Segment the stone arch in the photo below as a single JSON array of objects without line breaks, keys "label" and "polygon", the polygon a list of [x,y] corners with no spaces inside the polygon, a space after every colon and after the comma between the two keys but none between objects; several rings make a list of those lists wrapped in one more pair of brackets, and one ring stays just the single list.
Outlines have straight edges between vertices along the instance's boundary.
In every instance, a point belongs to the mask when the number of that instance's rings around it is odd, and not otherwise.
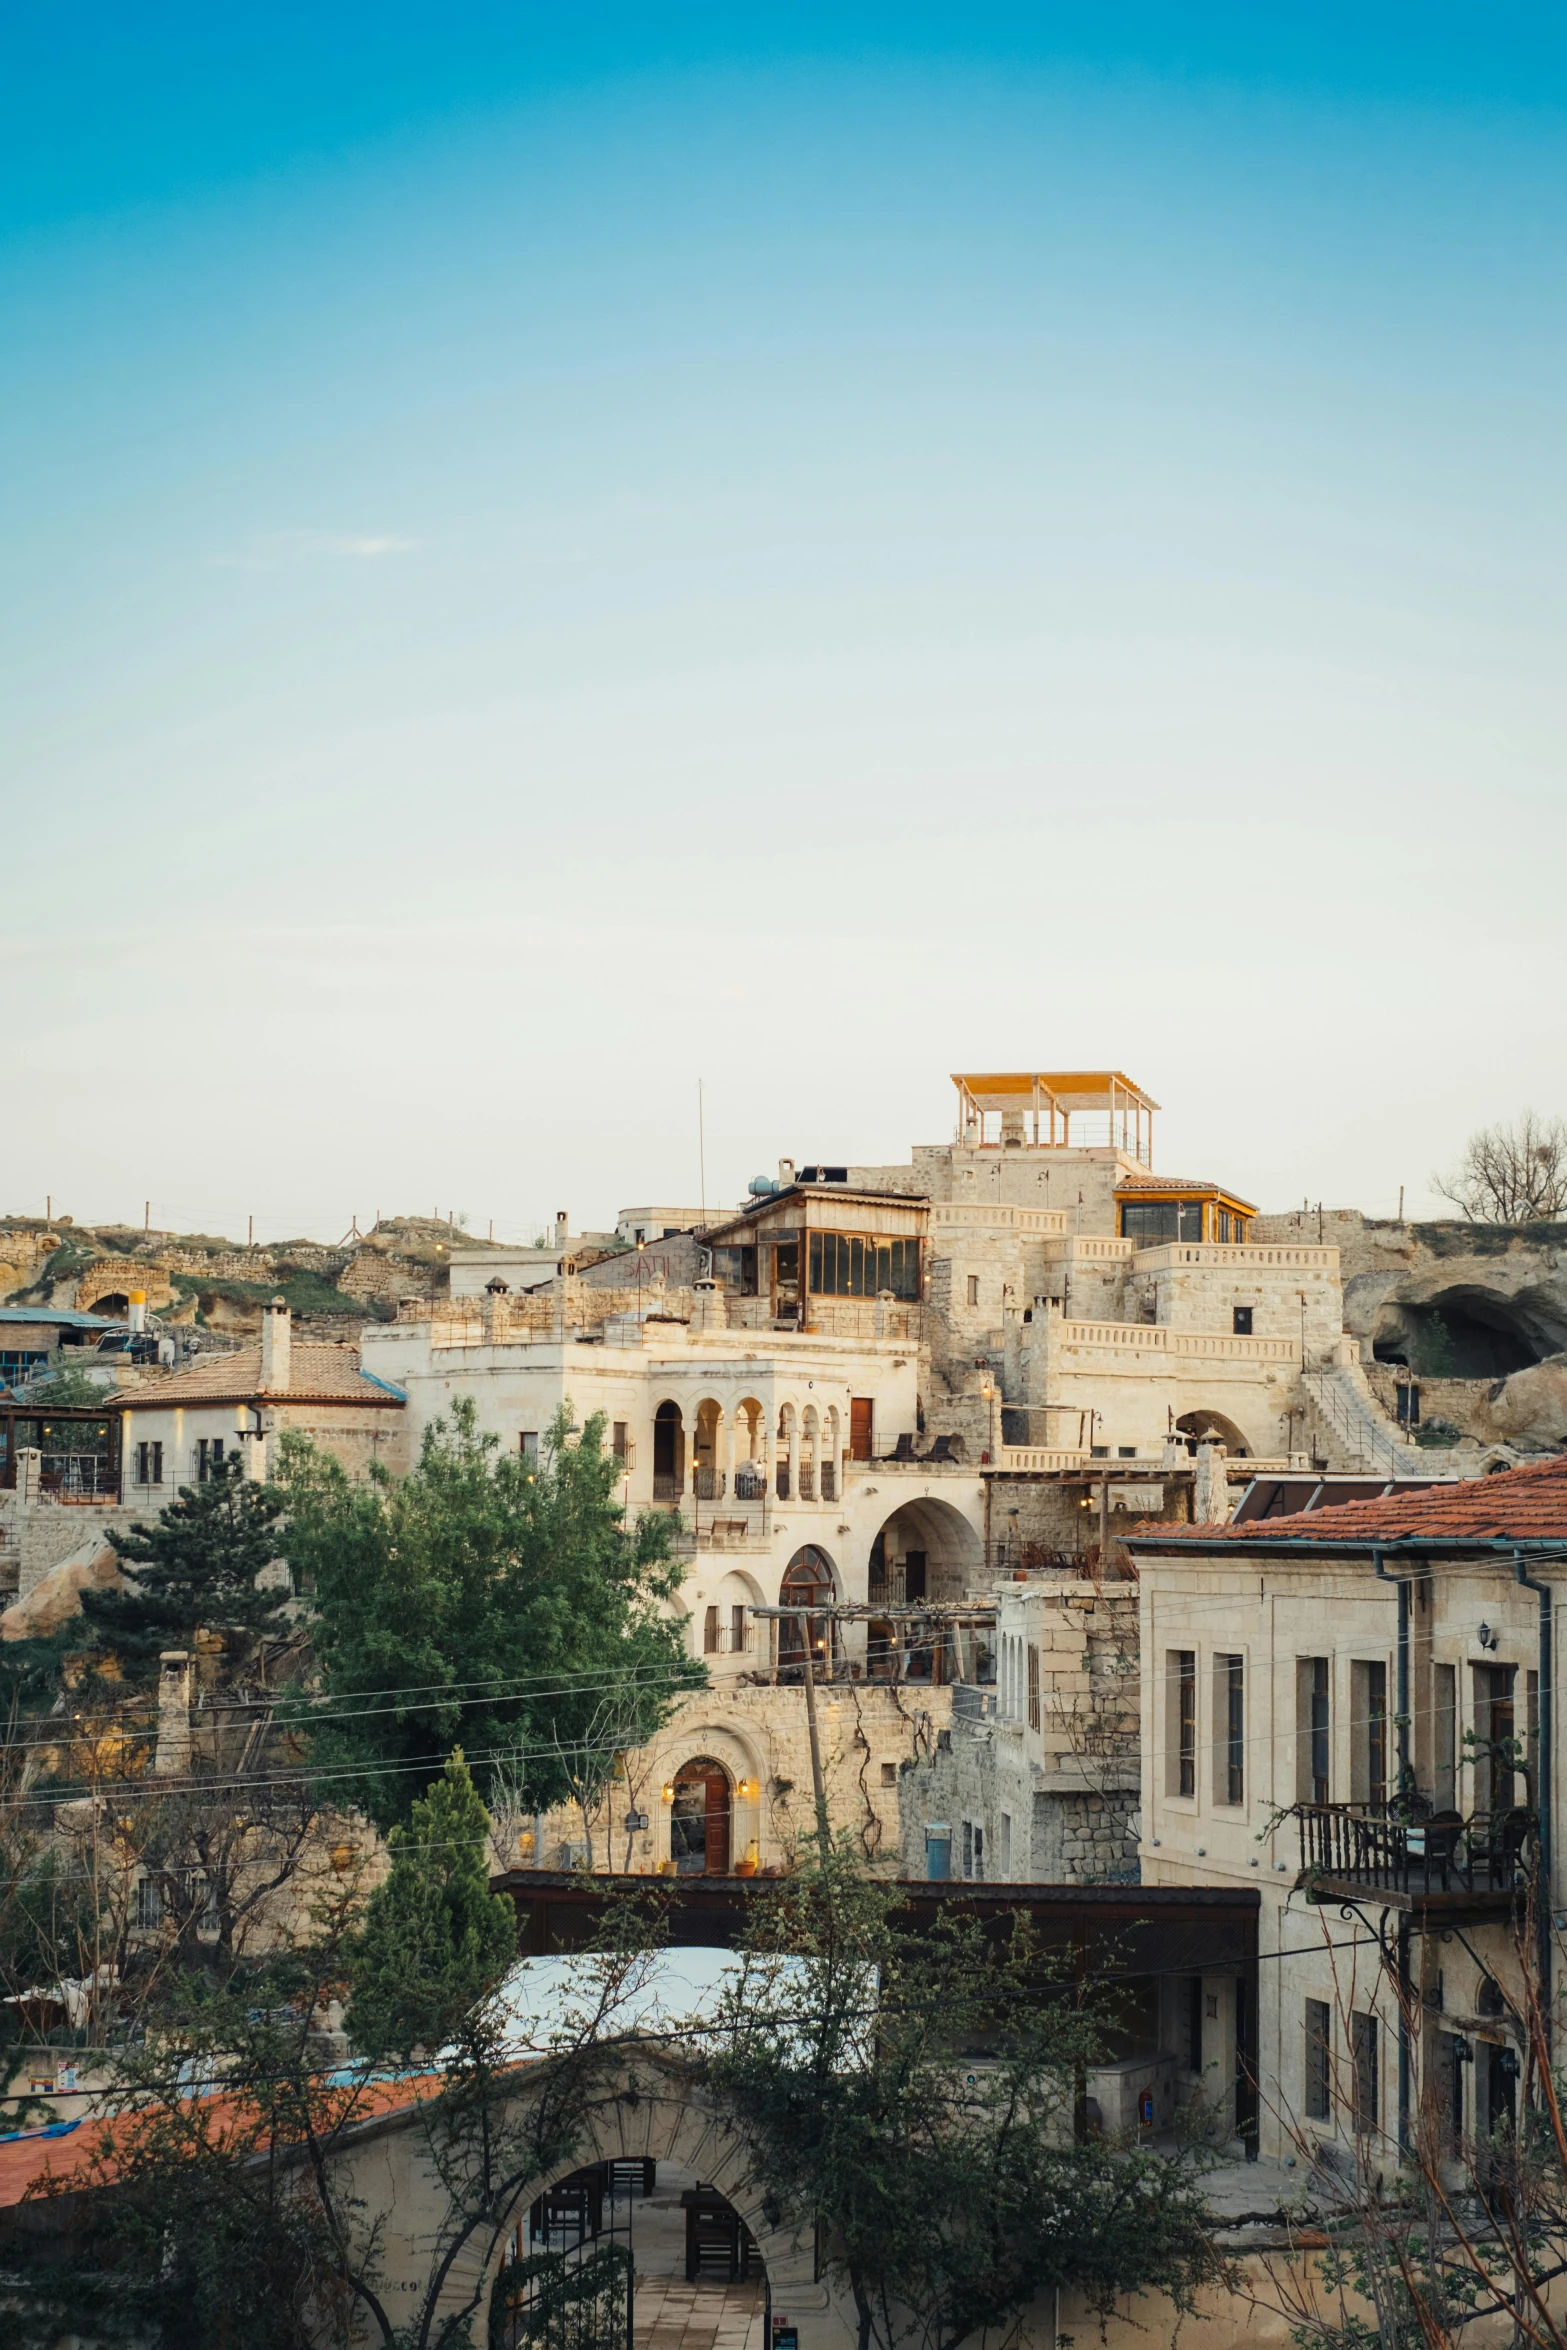
[{"label": "stone arch", "polygon": [[734,1409],[734,1497],[738,1500],[763,1500],[768,1487],[767,1413],[758,1399],[749,1395],[740,1399]]},{"label": "stone arch", "polygon": [[727,1875],[732,1870],[735,1780],[722,1758],[703,1751],[689,1756],[676,1767],[666,1800],[669,1810],[670,1856],[676,1875]]},{"label": "stone arch", "polygon": [[[754,2173],[747,2142],[735,2118],[717,2100],[687,2086],[657,2049],[638,2059],[618,2093],[594,2100],[585,2118],[583,2139],[553,2171],[527,2181],[497,2220],[484,2262],[480,2303],[481,2325],[489,2310],[496,2279],[507,2258],[511,2233],[533,2199],[574,2169],[594,2162],[641,2158],[685,2169],[718,2189],[740,2214],[756,2243],[775,2306],[787,2306],[791,2322],[799,2327],[801,2350],[851,2350],[857,2332],[852,2308],[829,2279],[816,2277],[812,2232],[782,2214]],[[447,2288],[452,2316],[469,2306],[473,2270],[465,2266]]]},{"label": "stone arch", "polygon": [[979,1533],[960,1511],[944,1499],[923,1495],[900,1504],[884,1521],[871,1546],[868,1598],[873,1603],[918,1604],[922,1599],[950,1603],[970,1596],[985,1574],[984,1543]]},{"label": "stone arch", "polygon": [[[840,1581],[832,1558],[820,1545],[808,1543],[797,1549],[787,1565],[779,1587],[779,1607],[799,1606],[803,1608],[826,1607],[841,1595]],[[832,1619],[823,1615],[785,1616],[778,1618],[778,1664],[780,1671],[796,1672],[803,1666],[807,1639],[825,1666],[832,1656]]]},{"label": "stone arch", "polygon": [[1229,1456],[1237,1458],[1249,1456],[1252,1448],[1248,1440],[1235,1422],[1222,1413],[1209,1407],[1198,1407],[1181,1415],[1174,1424],[1178,1433],[1195,1441],[1207,1438],[1216,1440],[1224,1445]]},{"label": "stone arch", "polygon": [[95,1299],[82,1310],[111,1319],[125,1319],[129,1312],[129,1295],[123,1291],[110,1291]]},{"label": "stone arch", "polygon": [[698,1499],[716,1499],[720,1496],[726,1423],[723,1407],[715,1397],[707,1396],[698,1402],[694,1411],[692,1437],[693,1491]]},{"label": "stone arch", "polygon": [[686,1436],[684,1418],[680,1403],[667,1397],[657,1405],[654,1416],[653,1482],[655,1500],[679,1500],[685,1491]]}]

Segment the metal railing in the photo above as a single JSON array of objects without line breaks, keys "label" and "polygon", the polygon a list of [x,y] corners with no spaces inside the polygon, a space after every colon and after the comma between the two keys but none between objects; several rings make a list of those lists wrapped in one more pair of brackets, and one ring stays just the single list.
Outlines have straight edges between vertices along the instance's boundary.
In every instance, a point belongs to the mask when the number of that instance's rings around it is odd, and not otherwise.
[{"label": "metal railing", "polygon": [[1394,1817],[1385,1804],[1297,1804],[1303,1871],[1335,1885],[1350,1884],[1359,1889],[1431,1894],[1436,1892],[1505,1893],[1524,1887],[1530,1879],[1537,1828],[1536,1815],[1524,1809],[1475,1814],[1466,1819],[1455,1812],[1415,1821]]},{"label": "metal railing", "polygon": [[1381,1429],[1372,1414],[1356,1394],[1354,1403],[1330,1371],[1306,1370],[1302,1377],[1309,1399],[1353,1458],[1374,1474],[1408,1474],[1420,1465],[1415,1449],[1392,1432]]}]

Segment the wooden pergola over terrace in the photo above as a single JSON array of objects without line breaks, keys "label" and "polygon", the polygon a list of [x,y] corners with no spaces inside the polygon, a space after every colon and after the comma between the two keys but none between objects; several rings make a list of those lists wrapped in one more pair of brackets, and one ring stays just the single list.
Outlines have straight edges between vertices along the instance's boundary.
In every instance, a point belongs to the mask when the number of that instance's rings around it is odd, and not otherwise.
[{"label": "wooden pergola over terrace", "polygon": [[1079,1138],[1077,1148],[1104,1143],[1126,1150],[1143,1165],[1152,1167],[1153,1114],[1159,1105],[1120,1070],[1085,1071],[954,1073],[952,1080],[959,1092],[959,1135],[987,1148],[986,1116],[1001,1117],[1001,1139],[1028,1140],[1034,1147],[1072,1147],[1071,1120],[1074,1115],[1105,1119],[1104,1133]]}]

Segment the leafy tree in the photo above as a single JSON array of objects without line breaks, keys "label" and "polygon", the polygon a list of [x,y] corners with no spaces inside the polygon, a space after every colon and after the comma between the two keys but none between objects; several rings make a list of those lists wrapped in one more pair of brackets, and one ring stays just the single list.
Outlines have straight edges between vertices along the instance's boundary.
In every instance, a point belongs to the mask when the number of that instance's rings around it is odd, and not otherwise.
[{"label": "leafy tree", "polygon": [[291,1591],[280,1586],[258,1587],[257,1576],[279,1556],[282,1499],[275,1491],[248,1478],[239,1459],[217,1463],[207,1482],[183,1489],[153,1524],[109,1537],[131,1588],[83,1591],[82,1610],[94,1647],[113,1656],[128,1680],[155,1676],[161,1651],[190,1646],[198,1629],[232,1633],[250,1642],[284,1630]]},{"label": "leafy tree", "polygon": [[[52,1410],[105,1409],[108,1401],[107,1390],[78,1367],[67,1367],[30,1386],[27,1395],[28,1406]],[[82,1450],[97,1449],[90,1441],[80,1444],[80,1430],[73,1430],[73,1438]]]},{"label": "leafy tree", "polygon": [[751,2143],[754,2173],[799,2223],[815,2226],[826,2266],[853,2295],[860,2350],[947,2350],[988,2328],[1006,2329],[1040,2292],[1073,2287],[1103,2316],[1123,2293],[1160,2291],[1189,2311],[1198,2287],[1228,2273],[1211,2239],[1199,2181],[1189,2163],[1076,2135],[1073,2125],[1084,2069],[1103,2045],[1113,2012],[1103,1998],[1054,1975],[1019,1923],[1004,1946],[951,1915],[925,1933],[896,1918],[897,1889],[858,1874],[851,1852],[840,1846],[756,1903],[743,1960],[727,1997],[708,2077],[734,2106]]},{"label": "leafy tree", "polygon": [[585,1750],[606,1687],[623,1694],[625,1744],[644,1743],[668,1716],[678,1692],[704,1683],[704,1669],[686,1654],[681,1625],[664,1608],[682,1581],[667,1517],[648,1514],[629,1527],[615,1497],[620,1467],[603,1449],[604,1418],[590,1418],[574,1444],[567,1411],[558,1415],[536,1461],[500,1452],[496,1437],[479,1433],[472,1401],[459,1398],[449,1419],[427,1429],[417,1467],[400,1481],[375,1466],[362,1482],[301,1440],[286,1440],[281,1482],[289,1513],[284,1550],[313,1608],[312,1641],[332,1714],[308,1728],[313,1759],[383,1827],[402,1819],[460,1742],[486,1792],[498,1767],[524,1774],[535,1805],[545,1809],[574,1791],[560,1750]]},{"label": "leafy tree", "polygon": [[371,1897],[354,1974],[349,2026],[355,2045],[367,2054],[408,2056],[417,2046],[433,2051],[445,2043],[467,2012],[496,1984],[516,1954],[516,1920],[512,1902],[489,1891],[488,1817],[459,1749],[427,1796],[414,1803],[410,1827],[390,1830],[391,1872]]}]

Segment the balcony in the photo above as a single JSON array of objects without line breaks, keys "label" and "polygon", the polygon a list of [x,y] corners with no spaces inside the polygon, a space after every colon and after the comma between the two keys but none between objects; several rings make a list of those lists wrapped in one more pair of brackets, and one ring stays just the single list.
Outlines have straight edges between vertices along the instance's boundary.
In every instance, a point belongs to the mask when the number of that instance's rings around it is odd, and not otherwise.
[{"label": "balcony", "polygon": [[1507,1916],[1532,1881],[1536,1850],[1536,1816],[1521,1808],[1464,1817],[1452,1811],[1417,1821],[1394,1816],[1386,1804],[1298,1804],[1302,1872],[1317,1900],[1369,1900],[1392,1908],[1469,1915]]}]

